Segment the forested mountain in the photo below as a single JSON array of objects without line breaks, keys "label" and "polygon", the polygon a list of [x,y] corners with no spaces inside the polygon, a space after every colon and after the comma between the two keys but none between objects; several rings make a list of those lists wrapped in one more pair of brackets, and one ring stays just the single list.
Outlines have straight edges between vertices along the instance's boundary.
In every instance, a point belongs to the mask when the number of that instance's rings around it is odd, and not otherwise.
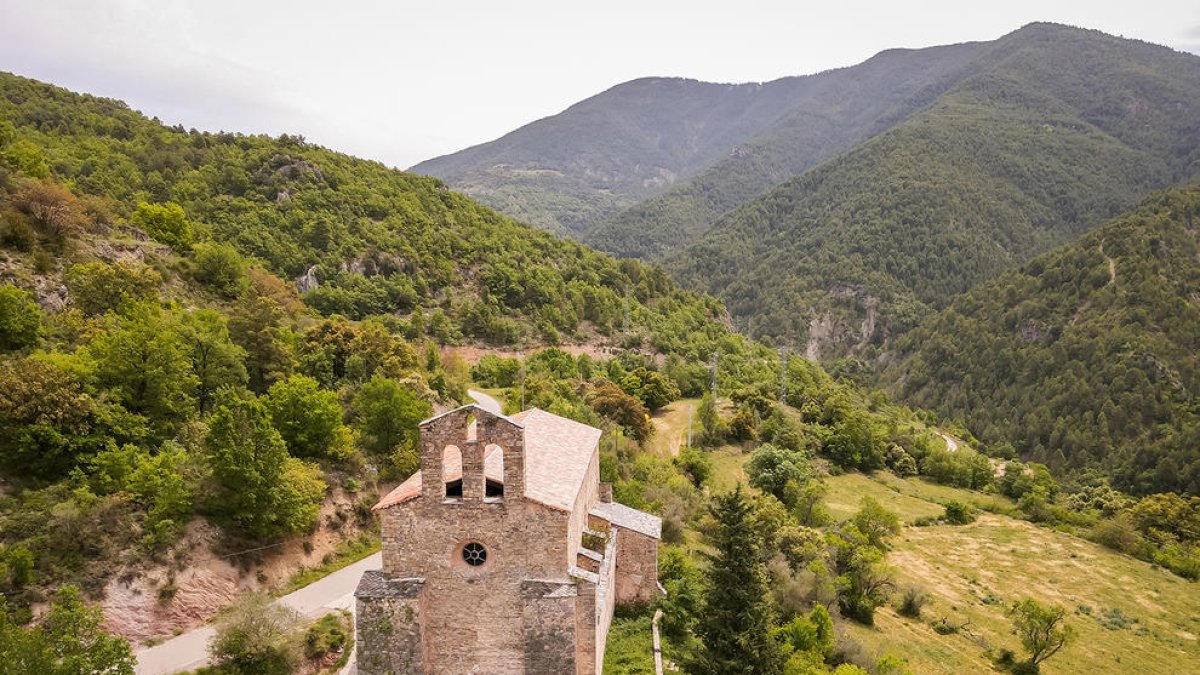
[{"label": "forested mountain", "polygon": [[977,287],[897,342],[895,358],[884,371],[885,382],[903,399],[965,421],[978,437],[992,443],[1011,443],[1021,455],[1066,470],[1099,469],[1112,476],[1116,485],[1137,493],[1172,490],[1200,493],[1200,407],[1200,365],[1195,357],[1200,349],[1200,184],[1153,194],[1137,209],[1067,245]]},{"label": "forested mountain", "polygon": [[693,177],[588,228],[582,240],[598,248],[621,256],[654,258],[685,244],[705,232],[719,216],[745,203],[784,180],[848,150],[892,126],[924,106],[958,81],[978,56],[990,47],[990,43],[970,43],[913,50],[894,49],[880,53],[862,64],[796,79],[807,85],[790,110]]},{"label": "forested mountain", "polygon": [[286,280],[295,280],[307,304],[324,314],[338,313],[353,319],[385,314],[411,334],[429,334],[444,343],[465,339],[504,345],[610,335],[618,326],[662,344],[684,341],[666,334],[669,313],[685,317],[674,325],[694,327],[723,314],[717,303],[678,291],[662,272],[631,261],[621,261],[517,223],[448,190],[438,180],[404,173],[308,144],[295,137],[272,138],[190,132],[151,121],[116,101],[85,96],[11,75],[0,75],[0,124],[5,124],[6,154],[30,176],[60,180],[81,196],[92,196],[107,220],[133,223],[183,255],[197,242],[217,240]]},{"label": "forested mountain", "polygon": [[628,82],[576,104],[560,114],[531,123],[497,140],[415,165],[411,171],[443,178],[453,187],[513,217],[561,234],[578,234],[598,220],[631,205],[700,170],[783,114],[809,87],[804,78],[788,78],[765,84],[726,85],[674,78],[647,78]]},{"label": "forested mountain", "polygon": [[667,259],[682,284],[722,296],[733,316],[753,335],[806,345],[809,356],[822,358],[862,350],[908,330],[933,308],[943,307],[954,294],[1075,236],[1130,207],[1151,190],[1187,179],[1200,168],[1200,57],[1094,32],[1047,24],[1032,24],[996,42],[963,79],[923,110],[856,149],[784,183],[719,220],[704,238]]},{"label": "forested mountain", "polygon": [[[498,140],[418,164],[411,170],[445,179],[448,184],[517,219],[584,240],[616,254],[643,257],[701,231],[716,216],[802,170],[846,150],[902,119],[945,88],[984,46],[978,43],[915,50],[888,50],[857,66],[759,84],[726,85],[671,78],[648,78],[625,83],[575,105],[560,114],[527,125]],[[661,199],[637,205],[639,201],[668,190]]]}]

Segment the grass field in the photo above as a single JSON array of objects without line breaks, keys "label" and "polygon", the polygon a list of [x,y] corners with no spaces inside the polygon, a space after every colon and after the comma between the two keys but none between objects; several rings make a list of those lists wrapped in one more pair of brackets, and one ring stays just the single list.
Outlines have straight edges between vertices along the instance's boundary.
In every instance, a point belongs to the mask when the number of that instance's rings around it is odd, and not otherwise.
[{"label": "grass field", "polygon": [[[699,404],[699,399],[682,399],[674,402],[657,411],[651,419],[656,432],[646,441],[646,449],[662,457],[673,457],[677,455],[681,446],[686,443],[689,414],[694,415],[694,410]],[[700,428],[698,422],[693,420],[693,432]]]},{"label": "grass field", "polygon": [[941,515],[944,511],[942,504],[953,501],[969,504],[982,511],[1009,513],[1014,506],[1011,500],[999,495],[993,495],[936,484],[916,477],[901,479],[888,472],[877,472],[870,476],[859,473],[849,473],[825,479],[830,490],[825,503],[836,520],[845,519],[858,510],[860,501],[865,496],[872,497],[888,509],[898,514],[904,523],[910,523],[922,517]]},{"label": "grass field", "polygon": [[[985,513],[973,524],[962,526],[905,527],[888,556],[899,588],[916,584],[931,594],[932,600],[921,620],[904,619],[889,608],[880,609],[874,629],[846,621],[847,631],[875,655],[894,654],[907,660],[914,673],[946,674],[993,670],[984,651],[1006,648],[1021,653],[1004,609],[1024,596],[1065,607],[1077,639],[1042,667],[1045,674],[1142,673],[1200,673],[1200,585],[1182,579],[1167,571],[1072,536],[1001,515]],[[858,499],[867,494],[908,521],[943,512],[939,503],[950,499],[1002,508],[1008,505],[1002,498],[884,474],[871,479],[858,473],[830,478],[829,509],[840,519],[857,509]],[[931,625],[944,617],[954,625],[967,624],[966,630],[950,635],[936,634]]]}]

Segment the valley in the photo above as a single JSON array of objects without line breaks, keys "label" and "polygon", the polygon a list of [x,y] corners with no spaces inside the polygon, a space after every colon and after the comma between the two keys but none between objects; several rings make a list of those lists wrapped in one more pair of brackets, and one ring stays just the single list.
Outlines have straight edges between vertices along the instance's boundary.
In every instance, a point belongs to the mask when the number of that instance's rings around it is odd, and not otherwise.
[{"label": "valley", "polygon": [[[547,660],[566,672],[652,673],[654,621],[671,671],[739,675],[1189,672],[1200,666],[1200,250],[1200,55],[1074,26],[1034,22],[993,40],[883,51],[857,65],[760,83],[723,84],[660,76],[626,81],[494,140],[398,170],[293,136],[204,131],[164,123],[117,101],[0,71],[0,652],[15,672],[134,674],[197,668],[206,675],[384,673],[383,662],[415,667],[490,653],[505,670]],[[424,568],[434,589],[512,590],[519,606],[483,593],[479,607],[521,628],[493,636],[456,603],[429,605]],[[446,519],[416,541],[399,505],[420,496]],[[362,622],[377,652],[358,660],[353,590],[362,577],[373,614]],[[478,524],[497,514],[539,528],[527,541]],[[575,489],[566,507],[534,498],[525,479],[536,473],[544,490]],[[426,650],[429,634],[461,636],[465,651]],[[451,441],[427,430],[446,418],[462,424]]]}]

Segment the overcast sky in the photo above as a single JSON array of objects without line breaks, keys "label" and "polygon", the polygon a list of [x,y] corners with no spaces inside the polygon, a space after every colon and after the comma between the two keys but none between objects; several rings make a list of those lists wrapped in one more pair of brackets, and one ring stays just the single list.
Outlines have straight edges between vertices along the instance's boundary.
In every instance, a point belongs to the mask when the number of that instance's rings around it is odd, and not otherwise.
[{"label": "overcast sky", "polygon": [[208,130],[304,134],[310,141],[400,167],[492,139],[621,82],[641,76],[668,75],[724,82],[762,81],[855,64],[884,49],[994,39],[1029,22],[1044,20],[1083,26],[1200,53],[1200,3],[1195,0],[1084,0],[880,2],[609,0],[364,1],[168,0],[0,0],[0,69],[119,100],[168,123]]}]

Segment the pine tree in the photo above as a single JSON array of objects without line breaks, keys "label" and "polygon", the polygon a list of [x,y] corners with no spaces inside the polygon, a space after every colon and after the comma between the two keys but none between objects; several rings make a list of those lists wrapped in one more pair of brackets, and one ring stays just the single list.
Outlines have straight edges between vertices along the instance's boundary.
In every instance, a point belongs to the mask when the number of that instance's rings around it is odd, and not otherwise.
[{"label": "pine tree", "polygon": [[710,511],[718,524],[712,543],[716,553],[709,555],[710,565],[705,610],[696,631],[703,646],[688,672],[720,675],[774,675],[782,672],[782,653],[770,634],[772,623],[772,612],[768,601],[766,576],[759,552],[759,543],[749,522],[752,506],[739,485],[733,492],[716,497]]}]

